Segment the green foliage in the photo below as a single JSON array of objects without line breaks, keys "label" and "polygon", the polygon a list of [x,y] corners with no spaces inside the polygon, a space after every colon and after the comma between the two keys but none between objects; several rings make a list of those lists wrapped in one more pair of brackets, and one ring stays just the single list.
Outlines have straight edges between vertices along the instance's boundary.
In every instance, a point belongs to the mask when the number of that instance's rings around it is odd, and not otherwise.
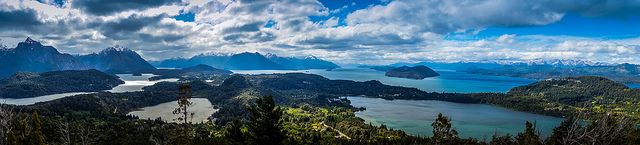
[{"label": "green foliage", "polygon": [[236,119],[231,122],[228,123],[225,128],[224,137],[226,137],[232,145],[239,145],[244,144],[247,139],[244,132],[242,132],[242,122],[238,119]]},{"label": "green foliage", "polygon": [[572,126],[577,125],[575,124],[579,122],[575,122],[578,121],[572,117],[568,117],[570,118],[566,118],[560,125],[553,129],[553,133],[552,134],[545,142],[545,144],[550,145],[561,145],[566,144],[566,140],[565,140],[569,135],[570,132],[572,128]]},{"label": "green foliage", "polygon": [[[33,145],[46,145],[47,143],[45,136],[42,131],[42,124],[40,116],[37,112],[33,112],[30,117],[25,116],[21,119],[17,120],[17,127],[14,129],[8,132],[7,139],[7,145],[20,145],[24,144]],[[25,115],[27,114],[22,114]]]},{"label": "green foliage", "polygon": [[523,86],[513,88],[507,94],[497,93],[489,93],[469,94],[474,98],[481,100],[485,103],[494,104],[518,110],[554,116],[570,116],[578,114],[587,114],[587,119],[599,115],[608,114],[612,114],[617,117],[622,117],[631,119],[640,122],[640,89],[631,89],[624,85],[601,77],[584,76],[582,77],[572,77],[566,78],[545,80]]},{"label": "green foliage", "polygon": [[492,145],[511,145],[515,144],[515,143],[513,139],[509,134],[502,136],[500,136],[496,134],[496,135],[493,136],[492,139],[489,144]]},{"label": "green foliage", "polygon": [[280,119],[283,113],[281,108],[277,106],[273,100],[272,96],[268,96],[257,99],[255,104],[249,108],[251,115],[249,121],[247,125],[248,131],[248,139],[252,144],[263,145],[278,145],[283,143],[286,138],[286,134],[282,127],[282,123]]},{"label": "green foliage", "polygon": [[433,128],[433,135],[432,140],[434,144],[454,144],[456,140],[459,140],[457,130],[453,129],[449,118],[447,118],[440,113],[439,113],[437,118],[431,125]]},{"label": "green foliage", "polygon": [[520,133],[515,137],[516,144],[521,145],[542,145],[542,143],[540,140],[538,133],[536,133],[535,128],[535,127],[532,123],[527,121],[525,124],[525,128],[524,132]]}]

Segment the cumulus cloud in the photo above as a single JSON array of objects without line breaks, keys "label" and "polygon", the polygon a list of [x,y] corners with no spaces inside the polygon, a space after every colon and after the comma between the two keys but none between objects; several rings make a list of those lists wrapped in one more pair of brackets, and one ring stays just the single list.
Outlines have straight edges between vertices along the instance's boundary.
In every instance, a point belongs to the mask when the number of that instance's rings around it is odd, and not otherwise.
[{"label": "cumulus cloud", "polygon": [[107,15],[125,11],[136,10],[144,10],[149,8],[158,7],[164,5],[172,4],[180,2],[179,0],[73,0],[72,7],[80,9],[90,14],[99,15]]},{"label": "cumulus cloud", "polygon": [[[139,52],[145,59],[156,60],[177,57],[188,57],[206,52],[223,53],[234,53],[246,51],[253,51],[290,56],[303,56],[312,55],[342,63],[370,63],[383,64],[404,61],[467,61],[552,59],[557,58],[615,62],[640,62],[637,56],[640,52],[640,38],[613,39],[587,38],[565,36],[543,36],[507,34],[493,37],[473,39],[451,39],[452,32],[472,35],[488,27],[524,27],[538,25],[545,25],[559,21],[568,13],[575,13],[588,17],[626,18],[640,16],[640,2],[633,0],[543,0],[538,1],[512,0],[393,0],[351,12],[344,17],[335,17],[331,14],[346,12],[346,7],[332,10],[315,0],[181,0],[128,1],[114,0],[75,0],[60,4],[27,0],[0,1],[0,37],[4,40],[21,40],[30,35],[67,53],[92,53],[113,45],[126,46]],[[182,13],[194,14],[194,22],[179,21],[171,18]],[[327,20],[311,21],[312,16],[327,17]],[[14,43],[4,42],[11,47]]]}]

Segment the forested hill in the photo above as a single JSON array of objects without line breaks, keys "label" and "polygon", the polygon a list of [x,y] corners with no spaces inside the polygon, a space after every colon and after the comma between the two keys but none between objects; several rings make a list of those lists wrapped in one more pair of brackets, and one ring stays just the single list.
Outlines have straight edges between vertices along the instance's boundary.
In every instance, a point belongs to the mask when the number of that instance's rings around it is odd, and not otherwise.
[{"label": "forested hill", "polygon": [[441,76],[439,74],[430,68],[422,65],[418,66],[411,67],[405,66],[391,69],[387,71],[386,70],[385,76],[392,77],[408,78],[413,79],[423,79],[429,77]]},{"label": "forested hill", "polygon": [[91,92],[111,89],[116,86],[125,83],[116,76],[107,74],[94,69],[89,70],[77,70],[55,71],[40,73],[19,72],[12,76],[6,79],[0,80],[0,98],[26,98],[44,95],[72,92]]},{"label": "forested hill", "polygon": [[531,95],[538,95],[548,100],[551,100],[566,104],[578,105],[576,104],[590,100],[594,97],[600,96],[608,98],[615,99],[638,98],[638,90],[632,90],[624,85],[602,77],[588,76],[583,76],[581,77],[571,77],[556,79],[550,79],[523,86],[513,88],[507,93],[510,95],[520,96]]},{"label": "forested hill", "polygon": [[475,74],[492,75],[507,76],[537,79],[572,77],[584,76],[587,75],[604,77],[613,80],[624,83],[636,83],[640,82],[640,65],[624,63],[625,64],[611,65],[604,65],[592,66],[588,65],[584,66],[565,66],[543,65],[527,65],[523,64],[517,65],[504,65],[500,67],[488,68],[469,68],[461,71]]},{"label": "forested hill", "polygon": [[631,89],[624,85],[602,77],[590,76],[584,76],[580,77],[571,77],[556,79],[543,80],[527,85],[513,88],[506,94],[476,94],[475,97],[488,103],[495,104],[524,111],[557,116],[565,116],[580,113],[597,114],[601,113],[606,114],[612,114],[634,118],[636,121],[640,121],[640,93],[640,89]]}]

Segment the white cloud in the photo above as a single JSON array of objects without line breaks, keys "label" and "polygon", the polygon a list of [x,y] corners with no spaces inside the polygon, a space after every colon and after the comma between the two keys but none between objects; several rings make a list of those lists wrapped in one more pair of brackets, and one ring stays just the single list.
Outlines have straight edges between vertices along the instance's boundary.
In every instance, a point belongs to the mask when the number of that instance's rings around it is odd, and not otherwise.
[{"label": "white cloud", "polygon": [[[60,7],[28,0],[22,1],[0,1],[0,17],[15,18],[15,24],[9,23],[0,28],[0,36],[4,40],[23,39],[27,36],[32,36],[67,53],[91,53],[115,44],[129,47],[143,54],[145,58],[153,60],[177,57],[187,57],[206,52],[234,53],[245,51],[272,53],[287,56],[303,56],[312,55],[342,63],[374,63],[381,64],[402,61],[421,61],[425,60],[448,61],[519,60],[560,58],[569,59],[582,59],[596,61],[640,63],[640,38],[634,38],[614,40],[565,36],[546,36],[506,34],[495,37],[480,39],[453,39],[447,38],[452,33],[463,33],[463,35],[473,35],[489,26],[517,26],[544,25],[558,21],[568,12],[574,12],[589,16],[623,17],[631,15],[637,17],[640,13],[640,4],[636,1],[592,1],[566,0],[562,1],[550,0],[533,1],[517,0],[396,0],[384,5],[377,5],[356,11],[343,18],[333,17],[325,21],[315,23],[309,20],[309,16],[327,16],[342,10],[330,10],[315,0],[252,1],[236,0],[186,0],[174,3],[144,5],[140,7],[125,6],[122,11],[91,11],[72,5]],[[170,17],[178,15],[181,11],[195,14],[195,22],[176,21]],[[264,28],[265,24],[271,21],[276,23],[270,28]],[[339,19],[347,22],[347,26],[338,26]],[[120,3],[108,6],[121,6]],[[4,42],[10,46],[16,44]]]}]

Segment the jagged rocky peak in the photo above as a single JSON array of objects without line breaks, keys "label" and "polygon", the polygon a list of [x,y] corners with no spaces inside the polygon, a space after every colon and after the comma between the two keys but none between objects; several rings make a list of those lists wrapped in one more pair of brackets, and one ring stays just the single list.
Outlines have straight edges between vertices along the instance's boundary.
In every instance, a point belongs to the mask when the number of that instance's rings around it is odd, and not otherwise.
[{"label": "jagged rocky peak", "polygon": [[24,42],[20,42],[18,43],[18,47],[35,46],[40,47],[43,45],[40,42],[36,41],[29,37],[28,36]]},{"label": "jagged rocky peak", "polygon": [[126,47],[118,45],[115,46],[106,48],[103,50],[99,52],[101,53],[105,53],[122,52],[132,52],[134,51]]},{"label": "jagged rocky peak", "polygon": [[39,44],[39,42],[32,39],[33,38],[27,37],[25,41],[24,42],[24,43],[31,44],[37,44],[35,43]]}]

